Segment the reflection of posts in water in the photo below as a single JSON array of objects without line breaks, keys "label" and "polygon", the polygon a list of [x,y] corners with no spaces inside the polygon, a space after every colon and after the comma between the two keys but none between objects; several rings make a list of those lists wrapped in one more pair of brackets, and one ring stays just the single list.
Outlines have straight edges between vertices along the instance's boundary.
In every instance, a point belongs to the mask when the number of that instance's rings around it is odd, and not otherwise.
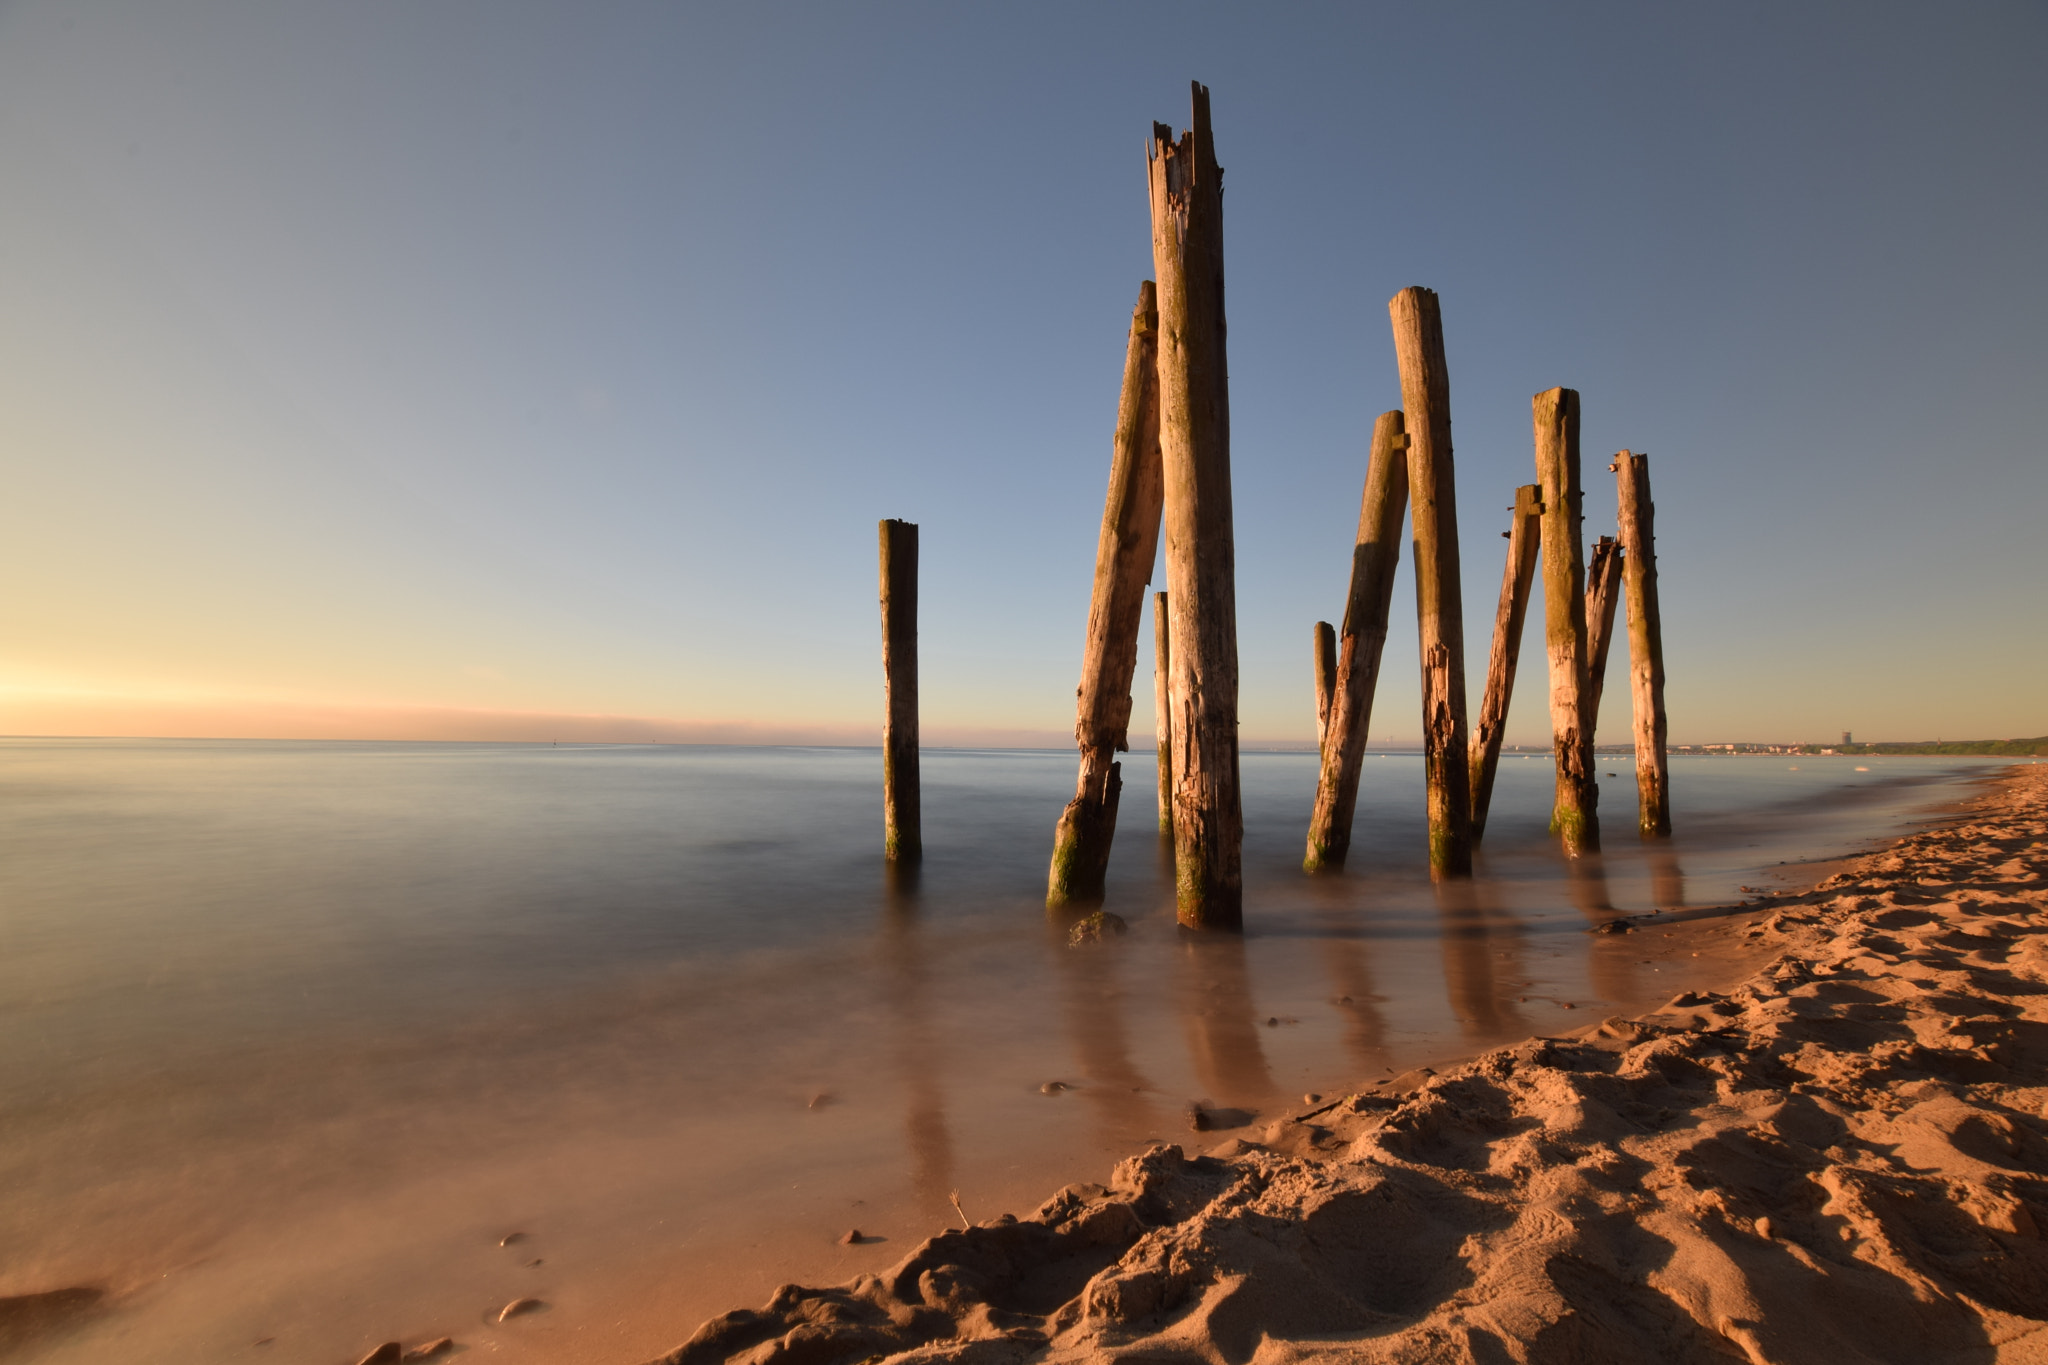
[{"label": "reflection of posts in water", "polygon": [[1087,1083],[1080,1095],[1094,1110],[1102,1136],[1121,1148],[1157,1129],[1152,1107],[1145,1095],[1154,1088],[1132,1062],[1122,1014],[1118,964],[1122,945],[1115,939],[1067,947],[1063,933],[1052,936],[1055,972],[1061,980],[1065,998],[1065,1009],[1077,1064]]},{"label": "reflection of posts in water", "polygon": [[1244,941],[1233,936],[1200,937],[1185,932],[1181,936],[1181,1014],[1196,1077],[1216,1101],[1230,1103],[1262,1099],[1274,1089],[1262,1048],[1249,983]]},{"label": "reflection of posts in water", "polygon": [[[1520,979],[1523,970],[1519,958],[1521,943],[1518,925],[1499,914],[1490,889],[1485,883],[1440,882],[1435,887],[1449,1007],[1468,1038],[1475,1041],[1525,1033],[1529,1027],[1515,1007],[1507,1002],[1500,983],[1503,975]],[[1505,969],[1497,969],[1497,956],[1509,958]]]},{"label": "reflection of posts in water", "polygon": [[1322,952],[1337,992],[1337,1006],[1346,1020],[1344,1042],[1361,1074],[1373,1077],[1390,1063],[1386,1021],[1378,1006],[1379,996],[1374,987],[1368,954],[1363,946],[1352,939],[1332,938],[1324,943]]},{"label": "reflection of posts in water", "polygon": [[[1589,935],[1588,980],[1593,989],[1604,1000],[1618,1003],[1640,999],[1636,968],[1636,948],[1628,934],[1595,934]],[[1621,913],[1613,903],[1602,856],[1591,852],[1572,861],[1567,867],[1567,888],[1575,906],[1595,927],[1616,919]]]},{"label": "reflection of posts in water", "polygon": [[927,1011],[928,973],[918,920],[919,873],[915,865],[892,867],[886,879],[884,932],[878,943],[884,958],[881,977],[896,1030],[896,1060],[906,1099],[905,1136],[911,1163],[910,1178],[914,1196],[924,1217],[945,1221],[951,1213],[949,1194],[953,1187],[953,1150],[945,1111],[939,1056]]},{"label": "reflection of posts in water", "polygon": [[1676,854],[1667,846],[1651,845],[1648,856],[1653,902],[1659,909],[1683,909],[1685,902],[1684,876]]}]

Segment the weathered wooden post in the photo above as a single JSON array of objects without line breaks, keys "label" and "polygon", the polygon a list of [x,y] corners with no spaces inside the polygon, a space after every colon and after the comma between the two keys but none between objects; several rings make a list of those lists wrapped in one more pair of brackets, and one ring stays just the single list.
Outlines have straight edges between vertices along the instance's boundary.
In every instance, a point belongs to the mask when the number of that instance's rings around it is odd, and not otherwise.
[{"label": "weathered wooden post", "polygon": [[1313,644],[1317,734],[1319,751],[1326,739],[1336,671],[1336,632],[1330,623],[1319,621],[1315,623]]},{"label": "weathered wooden post", "polygon": [[1190,129],[1176,142],[1170,126],[1156,124],[1148,151],[1148,174],[1160,324],[1159,357],[1167,573],[1171,602],[1171,681],[1177,905],[1180,923],[1193,928],[1239,929],[1242,922],[1242,817],[1238,776],[1237,710],[1238,692],[1220,169],[1216,162],[1207,89],[1194,83]]},{"label": "weathered wooden post", "polygon": [[1172,815],[1173,787],[1171,720],[1173,711],[1170,700],[1170,627],[1168,593],[1161,591],[1153,594],[1155,649],[1155,674],[1154,679],[1159,831],[1170,837],[1173,827]]},{"label": "weathered wooden post", "polygon": [[1598,850],[1597,787],[1593,776],[1590,736],[1585,731],[1582,699],[1587,667],[1579,444],[1579,395],[1575,390],[1556,388],[1534,395],[1532,405],[1536,466],[1542,491],[1541,548],[1556,783],[1551,832],[1559,836],[1568,856]]},{"label": "weathered wooden post", "polygon": [[1114,830],[1122,778],[1113,754],[1126,750],[1145,589],[1156,555],[1163,496],[1163,477],[1159,448],[1156,290],[1148,280],[1141,287],[1131,320],[1109,482],[1101,528],[1077,703],[1076,739],[1081,755],[1077,792],[1058,821],[1048,883],[1047,908],[1101,900]]},{"label": "weathered wooden post", "polygon": [[1475,843],[1483,838],[1517,667],[1539,548],[1542,503],[1539,485],[1517,487],[1503,579],[1492,640],[1482,711],[1471,740],[1472,837]]},{"label": "weathered wooden post", "polygon": [[1409,437],[1409,478],[1423,681],[1424,753],[1430,827],[1430,861],[1433,877],[1470,875],[1472,857],[1470,788],[1460,572],[1447,370],[1438,299],[1433,291],[1411,286],[1389,301]]},{"label": "weathered wooden post", "polygon": [[1664,672],[1654,544],[1653,509],[1646,455],[1622,450],[1616,460],[1620,498],[1619,534],[1628,556],[1626,577],[1636,769],[1639,792],[1639,833],[1647,839],[1671,834],[1668,783],[1667,725],[1664,701]]},{"label": "weathered wooden post", "polygon": [[1318,785],[1303,867],[1309,873],[1342,866],[1348,856],[1360,771],[1386,635],[1394,581],[1400,558],[1400,535],[1408,501],[1407,439],[1401,411],[1382,413],[1372,435],[1331,702],[1331,719],[1322,745]]},{"label": "weathered wooden post", "polygon": [[913,862],[921,859],[921,797],[919,763],[917,625],[918,560],[918,526],[901,520],[885,519],[879,523],[880,590],[885,688],[885,716],[883,738],[886,857],[893,861]]},{"label": "weathered wooden post", "polygon": [[1598,718],[1604,690],[1605,671],[1613,636],[1613,625],[1620,594],[1626,556],[1620,543],[1613,538],[1602,536],[1595,545],[1587,570],[1586,611],[1588,626],[1588,669],[1584,696],[1585,716],[1583,722],[1590,746],[1597,745]]}]

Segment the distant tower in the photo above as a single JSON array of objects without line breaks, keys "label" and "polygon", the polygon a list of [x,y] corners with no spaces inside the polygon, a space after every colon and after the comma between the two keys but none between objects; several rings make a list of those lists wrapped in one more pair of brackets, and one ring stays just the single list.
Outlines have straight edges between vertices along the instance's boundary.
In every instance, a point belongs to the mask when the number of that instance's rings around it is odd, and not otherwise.
[{"label": "distant tower", "polygon": [[1841,743],[1845,748],[1853,743],[1852,733],[1846,730],[1842,732]]}]

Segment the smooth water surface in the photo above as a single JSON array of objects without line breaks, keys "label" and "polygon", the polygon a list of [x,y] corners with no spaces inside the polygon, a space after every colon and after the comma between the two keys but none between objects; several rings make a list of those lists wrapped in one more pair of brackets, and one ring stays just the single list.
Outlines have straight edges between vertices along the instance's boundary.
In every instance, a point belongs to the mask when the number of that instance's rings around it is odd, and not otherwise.
[{"label": "smooth water surface", "polygon": [[[387,1337],[448,1335],[507,1360],[636,1361],[676,1343],[703,1314],[764,1295],[779,1278],[838,1279],[887,1264],[943,1220],[1017,1211],[1152,1139],[1186,1140],[1191,1101],[1242,1117],[1518,1037],[1652,1006],[1686,984],[1623,938],[1584,932],[1616,914],[1730,903],[1781,866],[1846,853],[1959,795],[1996,760],[1674,757],[1675,840],[1638,843],[1629,759],[1601,755],[1609,852],[1568,867],[1544,836],[1553,774],[1547,755],[1504,757],[1478,877],[1438,890],[1426,877],[1421,764],[1412,753],[1368,757],[1349,871],[1309,880],[1297,870],[1316,776],[1311,754],[1245,754],[1246,936],[1191,938],[1175,929],[1148,754],[1130,755],[1108,903],[1133,929],[1104,946],[1073,950],[1041,908],[1051,831],[1074,780],[1068,753],[929,751],[923,756],[926,861],[914,877],[890,877],[881,859],[878,750],[10,740],[0,754],[0,1296],[84,1284],[110,1289],[112,1310],[40,1345],[47,1360],[343,1362]],[[487,1312],[525,1294],[550,1308],[501,1327]],[[835,1243],[853,1225],[882,1240],[856,1249]]]}]

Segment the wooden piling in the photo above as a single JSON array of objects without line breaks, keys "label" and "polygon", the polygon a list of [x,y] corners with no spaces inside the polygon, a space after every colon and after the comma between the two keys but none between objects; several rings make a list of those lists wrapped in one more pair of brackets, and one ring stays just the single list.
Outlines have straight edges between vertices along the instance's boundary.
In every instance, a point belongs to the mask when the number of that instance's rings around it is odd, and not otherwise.
[{"label": "wooden piling", "polygon": [[918,671],[917,648],[918,528],[914,523],[886,518],[879,523],[880,592],[885,690],[885,717],[883,733],[885,844],[886,858],[901,863],[921,860],[921,793],[919,760]]},{"label": "wooden piling", "polygon": [[1173,795],[1171,722],[1173,711],[1170,700],[1170,626],[1168,593],[1161,591],[1153,594],[1155,649],[1155,718],[1158,796],[1158,826],[1162,835],[1171,836]]},{"label": "wooden piling", "polygon": [[1207,89],[1193,84],[1191,128],[1176,142],[1169,126],[1155,124],[1147,160],[1160,325],[1159,370],[1168,588],[1172,596],[1171,681],[1177,905],[1180,923],[1193,928],[1238,930],[1242,922],[1242,833],[1237,734],[1238,666],[1236,643],[1220,168],[1216,163]]},{"label": "wooden piling", "polygon": [[1587,669],[1587,627],[1585,606],[1579,442],[1579,395],[1575,390],[1556,388],[1534,395],[1532,406],[1536,465],[1542,492],[1541,553],[1556,786],[1551,828],[1570,857],[1598,850],[1597,786],[1593,777],[1590,736],[1585,729],[1582,699]]},{"label": "wooden piling", "polygon": [[1671,830],[1668,784],[1667,726],[1664,699],[1664,671],[1654,543],[1654,517],[1646,455],[1622,450],[1616,458],[1620,505],[1619,534],[1628,556],[1625,585],[1628,608],[1632,702],[1639,802],[1639,834],[1646,838],[1669,837]]},{"label": "wooden piling", "polygon": [[1488,673],[1481,714],[1471,739],[1472,838],[1476,844],[1483,838],[1516,672],[1540,544],[1541,488],[1535,485],[1517,487],[1505,566],[1489,658]]},{"label": "wooden piling", "polygon": [[1318,785],[1304,860],[1304,870],[1313,872],[1341,867],[1348,856],[1360,772],[1388,623],[1393,585],[1399,562],[1401,530],[1408,503],[1407,438],[1401,411],[1391,411],[1378,417],[1372,437],[1331,699],[1331,720],[1322,746]]},{"label": "wooden piling", "polygon": [[1583,702],[1585,713],[1583,722],[1589,745],[1597,745],[1598,724],[1608,657],[1613,638],[1613,625],[1620,594],[1626,556],[1620,543],[1613,538],[1602,536],[1595,545],[1587,569],[1586,611],[1588,626],[1588,667]]},{"label": "wooden piling", "polygon": [[1409,437],[1409,479],[1423,682],[1424,757],[1428,791],[1430,862],[1434,877],[1470,875],[1472,858],[1470,784],[1463,646],[1462,604],[1447,370],[1438,299],[1433,291],[1413,286],[1389,301]]},{"label": "wooden piling", "polygon": [[1144,595],[1156,554],[1163,500],[1163,477],[1159,446],[1156,290],[1151,280],[1142,283],[1129,328],[1126,358],[1077,699],[1076,741],[1081,755],[1076,794],[1058,821],[1048,883],[1047,908],[1101,901],[1121,788],[1120,767],[1113,754],[1126,750]]},{"label": "wooden piling", "polygon": [[1313,644],[1314,675],[1318,745],[1320,750],[1326,739],[1336,671],[1336,632],[1329,622],[1315,622]]}]

